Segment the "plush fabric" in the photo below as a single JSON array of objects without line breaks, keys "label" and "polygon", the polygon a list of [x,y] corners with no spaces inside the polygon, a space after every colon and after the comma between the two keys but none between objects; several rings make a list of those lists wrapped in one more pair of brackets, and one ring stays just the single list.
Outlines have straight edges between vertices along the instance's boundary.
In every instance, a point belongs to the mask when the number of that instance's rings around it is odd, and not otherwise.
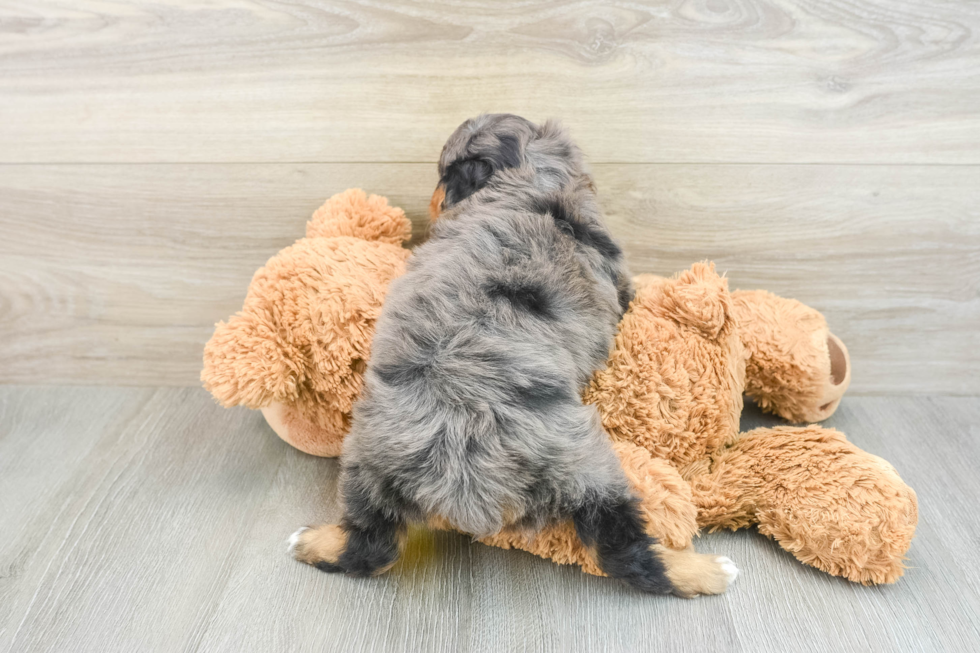
[{"label": "plush fabric", "polygon": [[309,454],[337,456],[349,425],[351,407],[359,393],[376,321],[390,281],[403,273],[410,252],[400,245],[411,236],[411,225],[401,209],[388,206],[386,199],[354,188],[329,199],[307,224],[307,236],[273,256],[253,277],[242,310],[226,322],[219,322],[204,351],[204,366],[201,377],[204,386],[224,406],[242,405],[255,409],[278,406],[276,430],[284,439]]},{"label": "plush fabric", "polygon": [[792,422],[804,423],[822,421],[832,414],[850,383],[851,376],[845,345],[830,332],[823,316],[815,310],[795,300],[781,298],[762,290],[736,291],[732,293],[734,315],[741,324],[739,335],[749,352],[745,391],[765,411],[774,413]]},{"label": "plush fabric", "polygon": [[[828,329],[822,314],[802,304],[761,291],[732,291],[710,263],[699,263],[669,279],[650,275],[637,276],[635,298],[622,321],[607,368],[598,372],[583,393],[584,401],[595,403],[648,523],[648,531],[671,548],[686,548],[700,529],[757,527],[804,563],[859,583],[890,583],[900,578],[917,521],[916,496],[888,463],[854,446],[838,431],[817,426],[770,428],[738,433],[743,391],[768,410],[795,422],[824,419],[835,411],[851,377],[847,349]],[[286,441],[313,455],[338,456],[370,350],[373,327],[390,281],[403,272],[409,251],[401,247],[411,230],[403,213],[382,199],[353,189],[332,198],[311,219],[305,238],[276,255],[254,276],[242,311],[218,326],[205,350],[202,380],[220,403],[262,409],[273,429]],[[562,522],[534,534],[506,530],[481,541],[491,545],[525,550],[559,563],[580,565],[587,573],[602,574],[590,551],[580,543],[571,524]],[[441,526],[437,515],[429,524]]]},{"label": "plush fabric", "polygon": [[904,484],[894,468],[887,462],[852,445],[840,431],[812,425],[804,428],[782,427],[751,430],[711,454],[709,464],[690,476],[700,526],[713,530],[758,525],[759,532],[770,537],[803,562],[838,576],[862,583],[892,583],[903,574],[902,558],[908,549],[918,519],[916,493]]}]

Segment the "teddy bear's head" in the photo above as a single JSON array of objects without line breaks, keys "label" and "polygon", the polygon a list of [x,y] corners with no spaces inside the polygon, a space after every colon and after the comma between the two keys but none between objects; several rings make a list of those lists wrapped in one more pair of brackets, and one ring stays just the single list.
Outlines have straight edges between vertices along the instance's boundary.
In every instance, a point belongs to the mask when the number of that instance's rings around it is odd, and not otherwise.
[{"label": "teddy bear's head", "polygon": [[274,427],[276,419],[291,423],[290,437],[277,427],[279,434],[302,450],[318,455],[339,455],[342,440],[348,429],[350,410],[360,390],[374,329],[390,281],[403,273],[409,251],[400,245],[410,237],[411,225],[401,209],[389,206],[386,199],[353,189],[332,197],[317,211],[307,225],[307,236],[276,254],[253,277],[242,310],[228,320],[217,324],[214,334],[205,347],[202,383],[222,405],[264,409]]},{"label": "teddy bear's head", "polygon": [[643,274],[636,278],[636,294],[629,310],[622,320],[608,367],[596,374],[584,397],[585,401],[597,404],[606,429],[615,440],[632,442],[642,445],[656,457],[667,459],[684,473],[685,466],[700,460],[738,432],[746,358],[739,338],[726,279],[717,274],[712,263],[700,263],[670,279]]}]

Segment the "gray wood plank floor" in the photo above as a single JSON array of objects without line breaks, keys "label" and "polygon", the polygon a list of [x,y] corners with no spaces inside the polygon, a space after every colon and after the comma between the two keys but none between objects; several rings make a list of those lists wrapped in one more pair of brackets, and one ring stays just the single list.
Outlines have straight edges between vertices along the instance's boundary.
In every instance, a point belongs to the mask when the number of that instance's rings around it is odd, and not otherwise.
[{"label": "gray wood plank floor", "polygon": [[[301,524],[338,518],[336,495],[337,461],[309,457],[278,441],[256,412],[219,409],[202,390],[186,388],[36,388],[7,386],[0,389],[0,651],[230,651],[311,650],[370,651],[876,651],[971,650],[980,638],[980,569],[975,561],[980,529],[976,511],[980,449],[980,398],[848,398],[828,424],[846,431],[855,443],[890,460],[920,496],[920,524],[905,577],[895,586],[865,588],[806,568],[754,531],[704,535],[696,548],[732,556],[744,572],[727,595],[687,600],[643,596],[607,579],[596,578],[517,552],[492,549],[455,534],[415,531],[404,559],[386,576],[368,581],[323,574],[286,557],[285,538]],[[749,406],[743,418],[743,428],[776,422]]]}]

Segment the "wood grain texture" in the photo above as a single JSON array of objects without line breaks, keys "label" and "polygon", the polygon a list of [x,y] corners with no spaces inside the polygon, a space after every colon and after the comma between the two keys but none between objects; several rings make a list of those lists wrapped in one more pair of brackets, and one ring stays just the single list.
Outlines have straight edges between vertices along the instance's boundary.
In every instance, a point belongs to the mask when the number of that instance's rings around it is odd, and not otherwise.
[{"label": "wood grain texture", "polygon": [[[919,496],[920,521],[906,576],[895,585],[868,589],[805,567],[755,531],[704,535],[695,546],[734,558],[743,572],[728,594],[689,601],[644,596],[610,580],[588,576],[520,552],[493,549],[449,533],[414,532],[404,559],[383,578],[360,580],[322,573],[287,558],[284,541],[298,525],[337,519],[337,462],[306,456],[279,441],[256,412],[220,409],[198,389],[0,388],[0,652],[66,651],[412,651],[723,651],[969,651],[980,636],[980,570],[974,562],[980,529],[974,503],[980,488],[974,465],[980,454],[980,398],[849,397],[827,424],[845,431],[854,443],[891,461]],[[749,406],[743,416],[743,429],[778,423]]]},{"label": "wood grain texture", "polygon": [[30,2],[0,2],[0,162],[259,162],[434,161],[447,134],[463,119],[481,111],[513,111],[537,120],[560,114],[596,162],[771,162],[980,163],[980,5],[970,1],[920,0],[692,0],[673,2],[554,1],[529,3],[307,0],[285,3],[268,0],[155,1],[57,0]]},{"label": "wood grain texture", "polygon": [[[0,190],[0,378],[1,382],[196,385],[203,347],[216,322],[239,310],[253,272],[277,251],[302,236],[306,219],[324,198],[351,185],[382,193],[407,210],[420,236],[424,232],[429,189],[436,185],[434,166],[427,164],[257,164],[249,165],[36,165],[2,167]],[[613,232],[625,246],[633,271],[670,274],[703,259],[714,259],[736,288],[765,288],[823,310],[836,333],[847,343],[854,361],[853,393],[980,393],[980,203],[980,167],[965,166],[596,165],[599,192]]]},{"label": "wood grain texture", "polygon": [[[277,466],[268,464],[279,445],[255,429],[257,414],[216,412],[195,390],[174,391],[130,390],[105,393],[57,389],[40,394],[19,390],[5,390],[2,396],[3,432],[1,460],[8,466],[3,477],[5,502],[12,502],[14,521],[4,506],[4,567],[15,571],[3,580],[6,616],[0,642],[8,651],[180,650],[206,627],[207,607],[224,588],[244,526],[253,526],[256,506],[274,480]],[[23,501],[35,502],[31,512],[16,508]],[[188,410],[173,411],[181,403]],[[83,454],[75,460],[73,449]]]},{"label": "wood grain texture", "polygon": [[[495,2],[394,0],[0,1],[0,383],[196,386],[201,352],[215,322],[238,310],[254,269],[302,234],[305,220],[326,196],[353,185],[384,194],[409,212],[421,237],[437,153],[458,122],[480,111],[512,111],[536,119],[561,116],[594,164],[605,208],[636,272],[669,273],[710,257],[737,287],[763,287],[816,306],[852,350],[855,393],[980,393],[980,4],[963,0],[739,0]],[[905,577],[896,587],[862,588],[802,566],[767,539],[746,532],[705,536],[697,548],[733,556],[744,572],[728,595],[690,601],[654,599],[521,553],[492,549],[448,533],[415,532],[404,560],[386,577],[364,582],[320,573],[286,558],[283,541],[298,525],[337,518],[336,462],[305,456],[277,440],[256,412],[220,410],[197,388],[0,387],[0,653],[29,651],[655,651],[970,651],[980,637],[980,572],[976,564],[980,399],[849,397],[830,421],[859,445],[892,461],[920,497],[920,524]],[[742,427],[775,423],[749,407]]]}]

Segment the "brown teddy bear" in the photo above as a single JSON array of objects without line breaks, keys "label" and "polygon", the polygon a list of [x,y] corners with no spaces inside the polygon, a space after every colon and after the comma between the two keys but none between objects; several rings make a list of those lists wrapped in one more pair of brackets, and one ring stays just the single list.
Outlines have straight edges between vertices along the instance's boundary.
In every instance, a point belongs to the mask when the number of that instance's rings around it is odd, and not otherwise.
[{"label": "brown teddy bear", "polygon": [[219,323],[204,352],[203,384],[223,406],[243,405],[261,411],[275,432],[298,449],[316,456],[339,456],[344,435],[348,430],[352,404],[359,394],[374,328],[389,283],[403,272],[410,252],[401,245],[411,237],[411,225],[401,209],[389,206],[386,199],[353,188],[330,198],[307,222],[306,236],[278,253],[254,274],[242,310],[225,323]]},{"label": "brown teddy bear", "polygon": [[[916,496],[887,462],[854,446],[838,431],[817,426],[764,428],[738,433],[743,391],[766,410],[796,422],[818,421],[832,415],[851,379],[848,352],[816,310],[762,291],[730,291],[712,264],[698,264],[670,279],[640,274],[635,297],[621,324],[607,368],[597,373],[582,398],[596,404],[646,516],[650,534],[672,548],[687,548],[699,530],[755,526],[807,565],[862,583],[889,583],[899,579],[917,521]],[[242,405],[261,410],[274,430],[289,443],[313,455],[339,456],[370,349],[370,341],[388,283],[403,271],[410,253],[400,245],[410,237],[410,224],[400,209],[388,206],[386,199],[353,188],[328,200],[307,224],[307,237],[276,255],[254,276],[242,311],[218,326],[204,353],[203,385],[225,406]],[[522,549],[561,563],[575,563],[591,574],[602,574],[592,555],[578,539],[570,522],[552,525],[530,538],[520,532],[503,532],[481,541],[496,546]]]}]

